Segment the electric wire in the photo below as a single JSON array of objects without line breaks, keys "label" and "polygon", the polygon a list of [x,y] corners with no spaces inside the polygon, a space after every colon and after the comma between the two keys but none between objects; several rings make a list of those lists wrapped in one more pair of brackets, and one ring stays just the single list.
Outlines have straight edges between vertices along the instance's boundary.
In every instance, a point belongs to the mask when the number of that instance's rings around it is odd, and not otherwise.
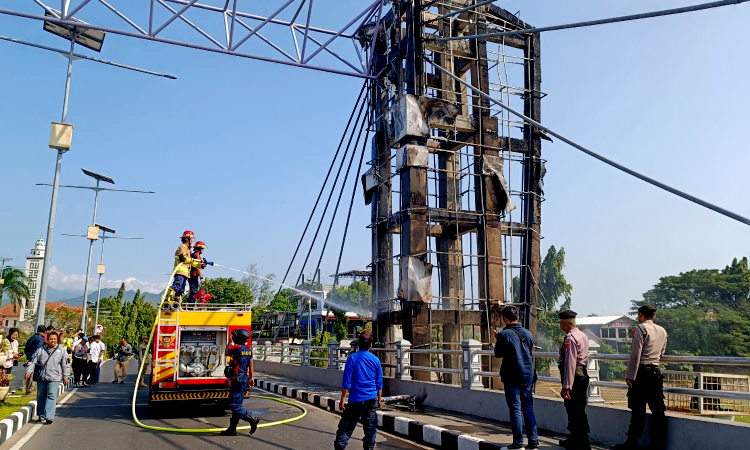
[{"label": "electric wire", "polygon": [[722,0],[719,1],[677,8],[630,15],[611,18],[552,26],[483,34],[460,36],[456,36],[437,38],[428,38],[425,40],[436,41],[444,41],[476,39],[543,32],[586,27],[605,24],[645,19],[679,14],[704,10],[740,4],[750,1],[750,0]]},{"label": "electric wire", "polygon": [[355,124],[349,137],[346,149],[340,164],[325,206],[320,218],[317,228],[308,252],[304,261],[298,277],[295,283],[295,286],[299,284],[316,241],[324,220],[334,192],[347,156],[350,149],[354,134],[354,130],[360,125],[360,119],[362,118],[362,114],[367,103],[363,101],[360,108]]},{"label": "electric wire", "polygon": [[[186,433],[190,434],[199,433],[217,433],[225,430],[225,428],[183,429],[178,428],[160,427],[145,424],[140,421],[136,412],[136,402],[138,389],[140,383],[136,382],[134,387],[131,405],[131,412],[133,420],[137,426],[148,430],[178,433]],[[274,401],[292,406],[302,411],[299,415],[286,419],[258,424],[257,428],[265,428],[290,423],[304,418],[308,411],[303,407],[293,402],[279,398],[267,396],[251,395],[250,398],[255,398]],[[168,281],[158,306],[147,346],[147,348],[151,348],[161,312],[163,304],[166,298],[168,289],[177,270],[186,263],[181,263],[175,267]],[[136,380],[141,380],[146,362],[147,357],[143,357],[141,362]],[[236,430],[249,430],[252,426],[238,426]]]},{"label": "electric wire", "polygon": [[347,124],[335,154],[332,160],[322,186],[311,212],[304,229],[288,267],[282,280],[282,284],[286,282],[286,280],[295,260],[302,243],[305,237],[310,224],[313,218],[330,176],[347,134],[358,105],[364,94],[367,83],[365,82],[362,87],[357,100],[354,105]]},{"label": "electric wire", "polygon": [[630,175],[701,206],[725,216],[750,226],[750,219],[686,193],[647,176],[639,173],[603,156],[598,154],[579,144],[565,137],[536,121],[528,117],[470,85],[423,56],[424,60],[459,83],[473,90],[480,96],[494,103],[530,124],[542,130],[584,153]]}]

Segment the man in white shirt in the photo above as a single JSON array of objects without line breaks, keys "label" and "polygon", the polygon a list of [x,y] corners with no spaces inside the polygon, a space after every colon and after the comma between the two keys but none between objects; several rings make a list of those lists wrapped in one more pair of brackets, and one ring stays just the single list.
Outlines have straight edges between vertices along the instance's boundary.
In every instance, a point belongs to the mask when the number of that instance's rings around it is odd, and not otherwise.
[{"label": "man in white shirt", "polygon": [[82,329],[79,328],[75,333],[73,336],[72,348],[75,348],[78,343],[80,343],[83,333]]},{"label": "man in white shirt", "polygon": [[98,383],[100,371],[99,367],[103,361],[106,350],[105,344],[101,342],[100,336],[93,335],[90,343],[89,360],[89,379],[88,384]]}]

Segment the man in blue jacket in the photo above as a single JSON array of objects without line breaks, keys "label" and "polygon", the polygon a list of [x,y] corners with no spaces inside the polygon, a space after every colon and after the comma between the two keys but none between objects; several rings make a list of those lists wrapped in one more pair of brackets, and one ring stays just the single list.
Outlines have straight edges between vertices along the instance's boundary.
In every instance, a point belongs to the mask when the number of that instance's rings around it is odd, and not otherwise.
[{"label": "man in blue jacket", "polygon": [[[363,445],[364,450],[370,450],[375,448],[377,425],[377,418],[376,411],[381,405],[383,383],[382,376],[382,368],[379,359],[369,351],[372,344],[372,334],[368,331],[361,331],[358,340],[358,351],[348,357],[343,375],[342,392],[339,408],[343,413],[339,423],[334,446],[335,450],[341,450],[345,449],[352,434],[361,418],[364,430]],[[348,394],[349,402],[345,403]]]},{"label": "man in blue jacket", "polygon": [[502,359],[502,365],[500,371],[500,376],[504,386],[506,401],[508,406],[513,437],[513,444],[509,445],[508,449],[524,449],[523,430],[522,426],[525,422],[529,444],[524,447],[528,449],[538,449],[538,443],[537,426],[533,408],[533,397],[532,392],[535,379],[534,363],[532,355],[533,337],[529,331],[523,328],[519,322],[519,313],[517,308],[513,306],[505,306],[501,312],[504,329],[500,332],[492,330],[497,340],[494,350],[495,356]]},{"label": "man in blue jacket", "polygon": [[[37,328],[37,333],[28,339],[25,345],[24,352],[28,361],[30,361],[36,350],[43,347],[45,343],[46,329],[45,325],[39,325]],[[27,395],[35,390],[36,383],[30,378],[24,380],[24,388]],[[28,362],[23,365],[26,367]]]}]

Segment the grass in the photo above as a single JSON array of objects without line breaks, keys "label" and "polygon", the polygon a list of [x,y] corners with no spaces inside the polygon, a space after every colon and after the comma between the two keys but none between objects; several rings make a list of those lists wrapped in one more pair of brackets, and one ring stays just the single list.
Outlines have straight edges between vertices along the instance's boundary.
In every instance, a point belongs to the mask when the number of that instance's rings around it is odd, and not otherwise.
[{"label": "grass", "polygon": [[13,395],[20,395],[16,393],[11,393],[4,403],[0,403],[0,420],[5,418],[22,407],[28,404],[31,401],[36,399],[35,395],[22,395],[22,392],[23,391],[16,391],[21,394],[20,396],[11,396]]},{"label": "grass", "polygon": [[750,423],[750,416],[735,416],[734,419],[735,421],[740,422],[746,423]]}]

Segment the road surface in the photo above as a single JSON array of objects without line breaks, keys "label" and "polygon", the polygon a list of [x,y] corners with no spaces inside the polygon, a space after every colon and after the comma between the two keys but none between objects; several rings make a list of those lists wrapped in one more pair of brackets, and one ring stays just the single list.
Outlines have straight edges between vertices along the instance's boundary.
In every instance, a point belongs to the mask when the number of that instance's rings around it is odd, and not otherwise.
[{"label": "road surface", "polygon": [[[110,360],[102,367],[100,384],[63,393],[59,400],[65,400],[64,405],[59,405],[53,425],[42,425],[33,421],[3,444],[2,449],[50,450],[115,450],[130,449],[137,450],[180,449],[187,450],[220,449],[232,450],[241,448],[264,449],[303,449],[307,450],[332,449],[338,416],[307,404],[303,405],[308,411],[307,417],[289,424],[260,429],[252,437],[245,431],[235,437],[227,437],[216,434],[180,434],[150,431],[136,426],[131,417],[130,401],[135,377],[136,365],[132,364],[125,384],[113,384],[113,364]],[[230,416],[210,406],[180,403],[172,412],[157,420],[148,417],[145,390],[138,395],[137,414],[144,424],[174,428],[203,428],[226,427]],[[247,399],[244,406],[267,422],[299,415],[299,410],[291,406],[267,400]],[[424,447],[378,432],[377,448],[385,450],[400,449],[420,449]],[[362,431],[358,426],[348,448],[361,449]],[[259,395],[273,396],[265,391],[256,390]]]}]

